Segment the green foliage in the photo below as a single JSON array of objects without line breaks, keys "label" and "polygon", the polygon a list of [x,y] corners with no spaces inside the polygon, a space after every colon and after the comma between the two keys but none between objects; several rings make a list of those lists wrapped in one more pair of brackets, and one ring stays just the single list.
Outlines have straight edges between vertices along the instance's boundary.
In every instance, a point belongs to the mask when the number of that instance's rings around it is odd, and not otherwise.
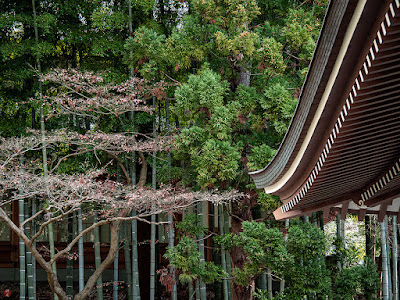
[{"label": "green foliage", "polygon": [[[228,83],[225,81],[221,81],[221,76],[209,69],[204,69],[196,75],[189,75],[188,82],[178,87],[175,92],[176,102],[174,109],[178,116],[184,119],[192,118],[196,119],[208,113],[214,113],[216,109],[222,107],[224,103],[224,97],[228,90]],[[205,108],[202,111],[201,108]]]},{"label": "green foliage", "polygon": [[172,248],[168,248],[166,254],[163,256],[170,260],[169,261],[172,266],[179,271],[179,280],[184,284],[190,284],[195,280],[200,279],[207,284],[218,281],[226,275],[224,271],[218,266],[217,266],[212,262],[201,262],[200,258],[201,256],[195,239],[199,238],[199,236],[205,232],[205,227],[201,226],[198,226],[199,217],[193,214],[189,214],[184,217],[183,221],[176,224],[176,227],[178,231],[179,243]]},{"label": "green foliage", "polygon": [[272,212],[276,210],[282,203],[279,199],[279,197],[264,193],[263,191],[259,191],[258,194],[258,203],[260,203],[263,210],[268,212]]},{"label": "green foliage", "polygon": [[240,155],[235,148],[231,146],[229,142],[210,139],[209,138],[201,148],[198,156],[192,158],[193,163],[196,167],[198,184],[204,187],[211,185],[217,182],[217,180],[224,181],[233,180],[236,176],[239,165],[238,162]]},{"label": "green foliage", "polygon": [[292,115],[295,109],[296,105],[296,101],[285,86],[278,82],[273,84],[266,89],[264,93],[266,97],[265,97],[261,103],[261,105],[265,110],[264,114],[266,118],[274,128],[279,134],[284,134],[287,129]]},{"label": "green foliage", "polygon": [[185,236],[196,238],[203,234],[207,231],[207,227],[199,225],[200,223],[200,217],[195,214],[189,214],[184,217],[182,221],[177,223],[175,227],[177,231],[177,237],[179,238]]},{"label": "green foliage", "polygon": [[233,273],[235,282],[243,286],[247,286],[251,281],[267,269],[271,269],[274,274],[282,274],[289,264],[291,264],[293,258],[288,253],[285,247],[285,243],[282,234],[278,228],[267,228],[264,223],[260,223],[253,221],[247,221],[242,223],[242,229],[244,230],[237,235],[229,235],[224,238],[215,240],[220,243],[224,243],[224,246],[229,249],[233,246],[242,248],[246,255],[246,260],[241,269],[237,268],[234,268]]},{"label": "green foliage", "polygon": [[288,251],[294,258],[294,262],[285,274],[285,278],[290,278],[285,289],[285,296],[288,299],[303,299],[305,295],[313,293],[322,297],[330,296],[331,284],[330,273],[326,267],[324,255],[326,250],[326,239],[324,233],[317,227],[307,223],[291,226],[288,234],[287,247]]},{"label": "green foliage", "polygon": [[352,300],[357,295],[362,295],[366,296],[366,299],[376,299],[380,284],[380,280],[377,268],[369,258],[365,258],[363,265],[358,265],[345,269],[341,272],[338,275],[335,282],[335,299],[346,300]]},{"label": "green foliage", "polygon": [[250,171],[257,170],[264,168],[274,156],[276,152],[277,151],[273,149],[269,146],[265,144],[261,144],[263,145],[253,147],[252,149],[252,153],[248,156],[249,161],[247,165]]}]

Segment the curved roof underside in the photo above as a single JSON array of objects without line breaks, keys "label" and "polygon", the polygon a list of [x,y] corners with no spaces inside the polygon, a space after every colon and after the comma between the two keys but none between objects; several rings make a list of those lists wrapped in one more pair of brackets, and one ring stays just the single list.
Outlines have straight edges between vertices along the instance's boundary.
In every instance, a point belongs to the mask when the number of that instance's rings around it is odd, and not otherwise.
[{"label": "curved roof underside", "polygon": [[400,108],[400,17],[399,1],[333,1],[330,5],[306,81],[303,87],[298,106],[286,136],[276,156],[265,169],[250,173],[258,188],[264,188],[266,192],[279,195],[284,205],[274,213],[278,220],[323,210],[327,213],[331,210],[342,210],[342,213],[357,212],[361,218],[366,213],[398,213],[400,202],[396,197],[400,192]]}]

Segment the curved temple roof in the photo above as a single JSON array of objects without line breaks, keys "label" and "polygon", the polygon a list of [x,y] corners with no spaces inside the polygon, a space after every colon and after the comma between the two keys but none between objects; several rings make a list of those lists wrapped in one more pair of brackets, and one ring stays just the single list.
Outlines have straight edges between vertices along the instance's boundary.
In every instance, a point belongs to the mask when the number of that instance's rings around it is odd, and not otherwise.
[{"label": "curved temple roof", "polygon": [[284,219],[323,210],[326,216],[332,210],[341,210],[344,217],[347,212],[358,213],[361,219],[367,213],[377,213],[381,219],[386,214],[398,214],[400,205],[400,184],[400,129],[400,0],[387,1],[373,0],[346,1],[341,0],[331,2],[300,98],[299,103],[286,136],[273,160],[265,169],[250,173],[258,188],[264,188],[265,192],[280,196],[283,206],[273,213],[277,219]]}]

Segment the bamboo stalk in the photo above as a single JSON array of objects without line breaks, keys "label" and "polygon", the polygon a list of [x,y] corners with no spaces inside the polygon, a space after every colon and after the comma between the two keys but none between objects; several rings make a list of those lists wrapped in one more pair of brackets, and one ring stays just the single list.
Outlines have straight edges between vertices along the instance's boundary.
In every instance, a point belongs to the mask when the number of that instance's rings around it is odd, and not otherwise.
[{"label": "bamboo stalk", "polygon": [[[150,300],[155,300],[155,283],[156,279],[155,268],[155,250],[156,228],[154,223],[156,222],[156,216],[152,214],[151,219],[151,232],[150,255]],[[156,176],[157,172],[156,161],[156,153],[154,150],[153,155],[152,180],[152,188],[156,190]],[[154,116],[153,123],[153,136],[155,140],[157,136],[156,116]],[[153,109],[155,109],[156,103],[156,99],[157,98],[153,97]]]},{"label": "bamboo stalk", "polygon": [[398,253],[397,232],[397,216],[393,216],[392,218],[393,228],[393,248],[392,246],[393,252],[393,290],[393,300],[399,300],[398,289]]},{"label": "bamboo stalk", "polygon": [[[341,217],[339,212],[336,216],[336,237],[338,241],[341,241],[341,229],[340,231],[341,223]],[[338,259],[337,263],[337,267],[339,271],[342,271],[342,263],[340,259]],[[341,244],[337,244],[340,246],[341,246]]]},{"label": "bamboo stalk", "polygon": [[[225,251],[226,261],[226,266],[227,270],[228,278],[231,278],[232,276],[232,267],[230,253],[227,251]],[[224,233],[229,233],[229,217],[228,212],[226,209],[224,212]],[[228,299],[230,300],[231,298],[231,282],[232,281],[228,280]],[[227,208],[230,209],[230,208],[231,207]]]},{"label": "bamboo stalk", "polygon": [[119,268],[118,264],[119,260],[119,248],[116,253],[115,260],[114,258],[113,276],[113,300],[118,300],[118,274]]},{"label": "bamboo stalk", "polygon": [[386,227],[386,222],[387,217],[385,215],[385,219],[384,221],[380,223],[381,229],[381,244],[382,250],[381,248],[382,256],[382,299],[385,300],[389,300],[389,288],[388,281],[389,283],[388,270],[388,265],[387,248]]},{"label": "bamboo stalk", "polygon": [[[174,246],[174,236],[175,238],[174,229],[173,216],[171,212],[169,215],[168,213],[169,233],[168,231],[169,241],[168,246],[171,250]],[[166,98],[165,103],[166,125],[167,135],[170,135],[170,131],[169,112],[169,100],[167,99]],[[169,151],[167,154],[168,171],[168,175],[169,183],[171,180],[171,154]],[[171,297],[172,300],[177,300],[177,289],[176,282],[175,282],[172,290]],[[173,266],[170,266],[170,272],[172,275],[175,280],[175,270]]]},{"label": "bamboo stalk", "polygon": [[195,283],[195,294],[196,300],[201,300],[200,290],[200,286],[199,279],[197,279]]},{"label": "bamboo stalk", "polygon": [[[28,247],[26,250],[27,274],[28,296],[28,300],[33,300],[35,299],[34,286],[34,279],[32,263],[33,257],[31,252]],[[27,200],[24,204],[25,208],[25,219],[29,219],[29,203]],[[30,222],[27,222],[25,226],[25,234],[29,237],[31,234]]]},{"label": "bamboo stalk", "polygon": [[[282,275],[282,279],[280,283],[280,293],[283,293],[285,288],[285,280],[283,276]],[[290,223],[289,224],[289,219],[286,219],[285,222],[285,226],[286,230],[288,230]],[[287,233],[284,238],[286,244],[288,237]]]},{"label": "bamboo stalk", "polygon": [[130,255],[130,249],[129,251],[130,245],[127,224],[125,221],[123,224],[123,235],[125,239],[124,242],[123,247],[124,251],[125,267],[125,271],[127,283],[128,293],[128,299],[132,299],[133,295],[132,276],[132,267]]},{"label": "bamboo stalk", "polygon": [[272,289],[273,289],[272,284],[272,278],[271,271],[269,268],[267,271],[268,290],[268,299],[272,299],[273,292]]},{"label": "bamboo stalk", "polygon": [[[26,266],[25,245],[22,239],[20,237],[19,240],[19,256],[20,278],[20,282],[19,286],[20,292],[20,300],[25,300],[26,290],[26,270],[25,266]],[[21,225],[24,220],[24,199],[20,199],[19,201],[18,199],[19,217],[19,225],[20,223]],[[19,192],[21,194],[24,192],[20,189]]]},{"label": "bamboo stalk", "polygon": [[393,297],[392,290],[392,282],[390,279],[392,278],[391,275],[390,255],[390,248],[389,235],[390,237],[388,222],[388,217],[383,221],[385,222],[386,234],[387,244],[386,242],[387,256],[387,263],[388,277],[389,295],[389,300],[392,300],[392,295]]},{"label": "bamboo stalk", "polygon": [[[137,220],[132,220],[132,268],[133,274],[132,278],[133,292],[133,299],[136,300],[140,299],[140,291],[139,278],[138,257],[138,251],[137,230]],[[132,216],[136,216],[136,211],[134,210],[133,209]]]},{"label": "bamboo stalk", "polygon": [[193,299],[194,295],[193,282],[189,283],[189,300]]},{"label": "bamboo stalk", "polygon": [[[83,237],[81,237],[78,242],[78,258],[79,268],[78,266],[79,274],[78,280],[79,282],[79,292],[81,292],[84,288],[84,254]],[[83,231],[82,214],[82,209],[78,209],[78,234],[79,234]]]},{"label": "bamboo stalk", "polygon": [[265,290],[267,290],[268,286],[267,288],[267,275],[265,271],[263,272],[262,273],[260,277],[260,289]]},{"label": "bamboo stalk", "polygon": [[[66,268],[67,272],[66,281],[66,292],[68,296],[68,297],[72,298],[73,296],[73,258],[68,256],[67,257]],[[74,231],[73,228],[73,218],[74,214],[72,216],[68,217],[68,243],[72,242],[73,238]]]},{"label": "bamboo stalk", "polygon": [[[224,214],[222,205],[221,204],[218,208],[219,212],[219,219],[218,217],[219,225],[219,231],[220,235],[224,235]],[[227,272],[226,257],[226,251],[223,245],[221,247],[221,262],[223,270],[223,271]],[[228,279],[224,277],[223,282],[223,294],[224,300],[229,300],[228,289]]]},{"label": "bamboo stalk", "polygon": [[[95,227],[94,232],[94,244],[95,260],[95,264],[97,270],[100,267],[101,263],[100,240],[100,236],[99,227]],[[97,280],[97,288],[96,286],[97,298],[98,300],[102,300],[103,298],[103,289],[102,285],[103,285],[102,279],[102,275],[101,274]],[[96,223],[98,222],[98,212],[96,209],[94,212],[94,218],[93,222]]]},{"label": "bamboo stalk", "polygon": [[[42,148],[42,154],[44,177],[47,182],[48,175],[47,152],[45,138],[44,134],[45,130],[43,104],[40,107],[40,127],[42,143],[43,147]],[[36,9],[35,0],[32,0],[33,15],[34,21],[35,42],[37,47],[36,52],[36,61],[39,75],[41,75],[41,70],[40,55],[38,49],[39,43],[39,39],[37,21]],[[48,232],[50,248],[50,258],[53,258],[55,256],[54,237],[53,225],[51,222],[48,226]],[[41,81],[39,79],[39,91],[40,99],[42,99],[42,94],[43,94]],[[52,266],[54,274],[57,275],[56,262]],[[54,293],[54,299],[58,300],[58,296]]]},{"label": "bamboo stalk", "polygon": [[[200,263],[203,267],[205,264],[205,260],[204,241],[204,235],[202,232],[199,236],[199,245],[200,259]],[[197,205],[197,213],[200,219],[199,222],[200,227],[203,227],[203,213],[202,204],[200,201]],[[200,281],[200,296],[201,300],[206,300],[206,287],[205,283],[201,280]]]},{"label": "bamboo stalk", "polygon": [[[33,291],[34,299],[36,299],[36,260],[34,256],[32,254],[32,263],[33,281]],[[37,211],[36,200],[37,199],[33,199],[32,202],[32,215],[35,215]],[[36,232],[36,222],[34,219],[31,224],[32,232]],[[36,239],[33,244],[34,246],[35,248],[36,246]]]}]

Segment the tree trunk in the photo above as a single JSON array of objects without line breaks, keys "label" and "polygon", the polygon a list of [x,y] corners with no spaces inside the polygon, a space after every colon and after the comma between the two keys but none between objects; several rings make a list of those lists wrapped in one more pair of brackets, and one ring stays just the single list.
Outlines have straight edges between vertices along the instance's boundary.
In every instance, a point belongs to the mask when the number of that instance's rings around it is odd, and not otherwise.
[{"label": "tree trunk", "polygon": [[392,283],[393,289],[392,287],[393,293],[393,300],[399,300],[398,289],[398,254],[397,233],[397,216],[393,216],[392,218],[393,228],[393,244],[392,248],[393,252],[393,285]]},{"label": "tree trunk", "polygon": [[[26,288],[26,265],[25,246],[24,242],[20,237],[19,239],[19,256],[20,282],[19,286],[20,292],[20,300],[25,300]],[[24,199],[20,199],[18,202],[19,204],[18,209],[19,207],[19,224],[21,224],[24,220]],[[22,193],[21,189],[20,191],[19,190],[20,194]]]},{"label": "tree trunk", "polygon": [[[47,152],[45,138],[44,134],[45,130],[44,118],[43,105],[40,105],[40,125],[42,144],[43,145],[42,152],[43,169],[45,181],[47,179],[48,175],[47,156]],[[55,255],[54,238],[53,228],[53,224],[51,222],[48,227],[48,231],[50,248],[50,256],[52,259]],[[39,40],[37,20],[36,11],[35,0],[32,0],[33,15],[34,21],[34,25],[35,39],[36,47],[39,48]],[[36,62],[37,64],[38,74],[41,75],[41,71],[40,54],[37,48]],[[39,79],[39,96],[42,100],[42,84]],[[53,266],[53,271],[56,275],[57,270],[56,269],[56,265],[54,262]],[[54,295],[54,299],[57,300],[57,295]]]},{"label": "tree trunk", "polygon": [[[251,203],[247,201],[243,201],[241,206],[233,206],[232,216],[238,215],[241,219],[233,217],[231,219],[231,228],[233,233],[238,233],[242,231],[242,221],[251,220]],[[232,294],[232,300],[248,300],[253,299],[253,292],[256,284],[253,279],[249,284],[249,285],[245,287],[238,285],[234,283],[231,285],[233,286],[231,296]],[[242,249],[236,247],[232,247],[231,256],[232,266],[235,267],[242,268],[246,260],[246,256]]]},{"label": "tree trunk", "polygon": [[[31,252],[28,248],[26,252],[27,271],[27,275],[28,299],[30,300],[35,300],[34,282],[33,265],[32,267],[33,261],[33,257]],[[29,219],[29,204],[28,199],[25,203],[25,219]],[[27,237],[31,236],[31,231],[30,224],[28,221],[25,226],[25,230]]]},{"label": "tree trunk", "polygon": [[[72,255],[67,255],[66,269],[67,273],[66,280],[66,292],[68,296],[72,298],[73,296],[73,257],[69,257]],[[68,243],[72,242],[73,238],[73,216],[75,215],[71,214],[73,215],[68,217]],[[71,254],[71,250],[69,254]]]},{"label": "tree trunk", "polygon": [[119,277],[118,279],[119,268],[119,264],[118,266],[119,260],[119,250],[117,250],[116,255],[114,260],[113,277],[113,300],[118,300],[118,283]]},{"label": "tree trunk", "polygon": [[[218,222],[219,220],[219,233],[220,235],[224,235],[224,217],[223,206],[219,204],[218,208],[219,214]],[[221,247],[221,263],[223,271],[227,274],[227,267],[226,260],[227,254],[226,256],[226,251],[223,245]],[[223,299],[225,300],[229,300],[229,293],[228,291],[229,287],[229,283],[228,279],[223,279]]]},{"label": "tree trunk", "polygon": [[[382,294],[383,300],[389,300],[389,288],[388,281],[389,283],[388,270],[388,265],[387,248],[386,227],[386,222],[384,221],[380,223],[381,229],[381,241],[382,247],[381,251],[382,259]],[[387,217],[385,215],[385,221]]]},{"label": "tree trunk", "polygon": [[[83,242],[83,238],[82,236],[79,240],[78,245],[78,258],[79,268],[78,266],[79,274],[79,291],[81,292],[84,288],[85,283],[84,282],[84,251]],[[78,225],[78,234],[82,233],[83,228],[82,217],[82,209],[79,209],[78,212],[78,221],[77,219]]]},{"label": "tree trunk", "polygon": [[[226,261],[226,265],[228,277],[231,278],[232,276],[232,266],[230,254],[228,251],[225,251]],[[223,223],[224,221],[224,233],[229,233],[229,213],[228,215],[229,206],[226,208],[228,209],[223,212],[224,216]],[[232,280],[228,280],[228,299],[230,300],[232,297],[231,293],[232,289]]]},{"label": "tree trunk", "polygon": [[[282,279],[280,283],[280,293],[283,293],[285,288],[285,280],[283,276],[282,275]],[[289,219],[286,219],[285,222],[285,229],[288,231],[290,223]],[[286,244],[288,237],[287,233],[284,238]]]},{"label": "tree trunk", "polygon": [[[100,236],[99,227],[94,228],[94,245],[95,259],[95,263],[96,269],[100,267],[101,263],[101,258],[100,245],[101,241],[100,240]],[[103,285],[102,279],[102,275],[101,274],[97,280],[96,292],[97,290],[97,298],[98,300],[102,300],[103,298],[103,289],[102,285]],[[98,222],[98,212],[99,211],[95,210],[94,215],[94,222]]]},{"label": "tree trunk", "polygon": [[[338,241],[338,245],[341,247],[342,246],[342,242],[341,231],[341,216],[339,212],[336,216],[336,226],[337,228],[336,233],[336,237]],[[342,262],[339,258],[337,262],[337,267],[340,272],[342,271]]]},{"label": "tree trunk", "polygon": [[390,259],[390,239],[390,235],[388,223],[388,217],[383,221],[385,222],[386,234],[387,244],[386,242],[387,256],[387,263],[388,277],[389,295],[389,300],[392,300],[392,295],[393,297],[392,290],[391,272]]},{"label": "tree trunk", "polygon": [[[150,259],[150,300],[155,300],[155,284],[156,280],[155,267],[155,252],[156,228],[154,223],[156,222],[156,216],[152,214],[151,219],[151,228]],[[156,190],[157,182],[156,156],[156,152],[153,152],[153,156],[152,179],[152,188]],[[156,116],[155,114],[153,121],[153,138],[156,139],[157,137],[157,133]],[[153,110],[156,106],[156,99],[157,98],[153,97]]]},{"label": "tree trunk", "polygon": [[[133,292],[133,300],[139,300],[140,298],[140,291],[139,278],[138,257],[138,252],[137,231],[137,220],[132,220],[132,270],[133,274],[132,278]],[[137,215],[135,209],[132,213],[133,216]]]},{"label": "tree trunk", "polygon": [[123,246],[124,252],[125,266],[125,270],[126,278],[127,282],[126,283],[128,291],[127,293],[128,297],[129,300],[131,300],[133,296],[132,272],[132,265],[130,255],[130,245],[128,231],[127,224],[125,221],[123,224],[123,232],[124,242]]},{"label": "tree trunk", "polygon": [[[203,267],[205,264],[205,260],[204,241],[204,235],[202,232],[199,237],[199,245],[200,259],[200,263]],[[197,213],[200,219],[200,227],[203,227],[203,210],[202,205],[204,204],[200,201],[197,205]],[[200,281],[200,296],[201,300],[206,300],[206,285],[201,279]]]}]

